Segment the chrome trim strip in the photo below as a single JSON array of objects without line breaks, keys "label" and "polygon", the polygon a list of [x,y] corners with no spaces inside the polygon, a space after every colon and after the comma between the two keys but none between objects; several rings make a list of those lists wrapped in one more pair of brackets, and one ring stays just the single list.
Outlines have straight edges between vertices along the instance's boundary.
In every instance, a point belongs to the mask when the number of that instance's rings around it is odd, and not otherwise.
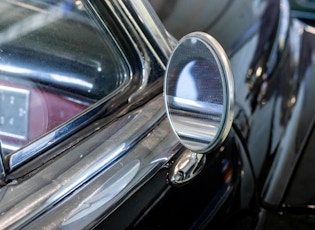
[{"label": "chrome trim strip", "polygon": [[131,80],[127,80],[117,91],[113,92],[110,96],[106,97],[90,107],[90,108],[81,114],[80,114],[68,123],[55,129],[43,137],[30,144],[25,147],[3,157],[4,164],[7,172],[11,172],[27,162],[63,139],[67,137],[90,122],[103,111],[107,104],[109,104],[112,98],[120,94],[119,90],[124,91],[128,86],[128,82]]},{"label": "chrome trim strip", "polygon": [[[142,25],[154,40],[156,44],[160,47],[160,50],[163,54],[166,59],[170,56],[177,40],[168,33],[167,31],[149,2],[146,0],[139,1],[125,1],[130,5],[137,15],[139,19],[139,22],[142,22]],[[137,27],[138,31],[143,35],[143,30],[141,30]],[[145,40],[149,43],[147,39]]]},{"label": "chrome trim strip", "polygon": [[[0,189],[0,228],[20,228],[25,226],[41,216],[49,214],[53,207],[65,211],[61,206],[71,198],[75,200],[80,198],[80,192],[91,188],[90,183],[100,187],[93,191],[110,199],[104,199],[102,204],[103,212],[109,212],[109,208],[123,201],[131,191],[137,185],[146,177],[150,177],[172,157],[171,153],[178,145],[176,138],[172,133],[165,118],[161,125],[157,126],[165,116],[163,99],[161,95],[132,114],[128,114],[106,128],[98,131],[85,141],[72,148],[61,158],[57,160],[27,180],[20,183],[11,183]],[[93,193],[88,193],[87,200],[83,199],[83,203],[89,200],[93,201],[97,195]],[[122,177],[123,184],[118,183],[112,178]],[[129,177],[121,175],[127,171],[133,174]],[[132,146],[144,137],[144,139],[130,151]],[[98,178],[103,178],[102,182],[98,182]],[[74,200],[71,205],[77,205]],[[156,127],[154,131],[150,132],[153,127]],[[80,207],[77,215],[80,215]]]},{"label": "chrome trim strip", "polygon": [[[131,108],[127,107],[121,112],[120,117],[113,123],[109,124],[115,117],[110,115],[100,121],[99,130],[87,137],[83,138],[65,152],[63,156],[56,159],[38,172],[22,181],[13,181],[0,189],[0,228],[24,228],[67,227],[78,229],[87,227],[101,216],[106,217],[156,173],[179,150],[180,146],[170,127],[165,115],[164,100],[161,94],[133,112],[126,114]],[[65,134],[67,127],[63,127],[49,134],[38,147],[38,143],[26,147],[26,153],[39,153],[56,143]],[[111,98],[105,98],[74,120],[81,127],[88,122],[89,118],[99,115],[109,106],[118,104],[111,104]],[[139,59],[148,57],[145,52],[151,52],[132,26],[128,28],[122,28],[130,38],[132,44],[138,49]],[[161,72],[163,65],[155,60],[142,60],[143,70],[148,72],[147,76],[154,79],[162,77]],[[9,169],[13,170],[21,165],[21,159],[17,159],[18,155],[12,155],[9,161]],[[128,96],[140,88],[133,87],[133,91],[127,88],[127,83],[121,92],[116,92],[112,97],[124,94]],[[107,6],[119,4],[114,1],[103,1]],[[137,87],[139,79],[130,79]],[[130,26],[129,22],[121,22],[121,26]],[[117,16],[117,20],[125,20],[130,19]],[[105,120],[106,124],[100,124]],[[157,72],[150,71],[157,69]],[[124,102],[119,101],[120,105]],[[134,41],[135,38],[140,40]]]},{"label": "chrome trim strip", "polygon": [[[5,144],[2,143],[2,149],[10,150],[11,151],[15,151],[19,149],[19,147],[17,146]],[[4,154],[5,153],[1,153],[3,157]]]},{"label": "chrome trim strip", "polygon": [[[147,39],[140,31],[138,25],[127,10],[127,4],[131,4],[133,10],[137,12],[139,18],[145,18],[146,21],[141,21],[147,29],[152,27],[155,29],[153,35],[158,37],[153,40],[163,41],[163,47],[161,47],[161,51],[167,55],[171,52],[171,44],[167,42],[168,36],[160,34],[156,31],[164,29],[161,25],[163,24],[154,26],[153,23],[160,23],[156,20],[150,20],[150,16],[148,8],[149,4],[137,0],[135,4],[132,0],[125,3],[121,1],[106,1],[105,3],[114,13],[122,28],[128,35],[139,56],[139,62],[141,62],[142,70],[140,78],[135,78],[131,68],[129,69],[131,76],[126,76],[126,80],[119,89],[90,107],[88,110],[78,116],[68,123],[57,128],[42,138],[41,138],[27,146],[3,157],[3,163],[6,172],[11,172],[45,151],[65,138],[81,128],[96,117],[105,111],[114,100],[118,102],[113,98],[118,97],[129,97],[125,101],[121,98],[118,103],[121,104],[137,100],[135,98],[142,94],[144,90],[148,87],[150,78],[156,79],[161,77],[159,71],[154,71],[155,69],[160,69],[165,70],[165,64],[160,59]],[[107,123],[115,118],[109,114],[113,111],[108,110],[108,115]],[[93,10],[93,4],[87,0],[87,6]],[[156,61],[149,57],[152,52],[154,53],[154,57]],[[100,15],[96,15],[100,21],[101,19]],[[159,64],[159,68],[157,68],[155,61]],[[122,15],[125,17],[119,17],[118,12]],[[149,20],[150,26],[146,26]],[[137,89],[133,88],[137,85],[139,85]],[[133,87],[129,87],[132,83]],[[126,109],[124,113],[128,112]]]},{"label": "chrome trim strip", "polygon": [[[167,36],[167,32],[151,7],[150,9],[150,4],[144,0],[139,1],[107,1],[106,3],[120,23],[121,27],[129,34],[134,35],[129,37],[130,41],[134,42],[136,48],[141,57],[142,73],[139,88],[129,98],[130,102],[135,100],[140,95],[144,92],[148,85],[150,77],[154,79],[154,75],[159,73],[152,72],[155,68],[155,61],[164,71],[166,68],[166,63],[171,53],[174,41],[173,41],[171,36]],[[156,49],[152,47],[155,45],[151,44],[152,40],[155,41],[163,55],[163,57],[157,53]],[[139,20],[135,19],[129,9],[136,13]],[[143,28],[152,36],[148,38],[143,30]],[[157,43],[162,41],[162,44]],[[150,58],[151,55],[155,58]]]},{"label": "chrome trim strip", "polygon": [[[160,66],[164,66],[165,69],[165,64],[156,53],[156,52],[151,45],[151,44],[148,40],[148,39],[144,34],[137,23],[128,10],[127,6],[121,1],[114,1],[111,3],[113,8],[118,9],[120,12],[125,18],[125,22],[128,21],[128,25],[130,23],[135,35],[139,36],[138,41],[142,41],[141,44],[143,46],[141,51],[145,51],[144,54],[148,53],[147,50],[147,49],[151,51],[152,55],[153,54]],[[145,9],[143,9],[143,12],[145,12]],[[144,58],[144,60],[147,60],[147,58]],[[131,2],[133,1],[129,1],[128,3]],[[146,66],[145,64],[142,66]]]},{"label": "chrome trim strip", "polygon": [[99,221],[99,218],[106,218],[127,199],[139,189],[177,152],[178,148],[177,142],[169,128],[168,120],[163,120],[157,129],[152,131],[149,136],[127,155],[116,163],[110,168],[102,173],[90,183],[79,190],[77,194],[67,198],[64,202],[60,204],[55,208],[28,225],[26,229],[42,229],[43,226],[57,228],[82,229],[88,229],[92,227],[95,222]]},{"label": "chrome trim strip", "polygon": [[[48,149],[49,148],[59,142],[84,126],[93,120],[99,115],[105,111],[105,107],[109,107],[108,105],[114,101],[116,97],[121,97],[120,104],[125,103],[122,97],[126,95],[123,94],[131,94],[130,87],[131,82],[138,80],[134,79],[130,76],[126,75],[124,81],[119,88],[109,95],[88,108],[88,109],[74,118],[70,121],[63,125],[58,127],[43,137],[36,140],[30,144],[25,147],[18,150],[7,155],[2,154],[3,164],[5,169],[5,173],[11,172],[21,166]],[[124,57],[127,68],[131,76],[132,71],[126,59],[122,52],[122,57]],[[114,118],[108,118],[108,122]],[[108,113],[110,112],[108,108]]]}]

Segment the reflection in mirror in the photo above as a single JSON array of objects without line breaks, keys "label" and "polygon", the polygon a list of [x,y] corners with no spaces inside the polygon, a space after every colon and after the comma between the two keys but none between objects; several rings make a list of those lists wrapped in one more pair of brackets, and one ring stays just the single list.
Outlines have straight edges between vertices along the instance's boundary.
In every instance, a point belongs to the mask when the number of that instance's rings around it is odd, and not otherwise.
[{"label": "reflection in mirror", "polygon": [[172,127],[179,139],[187,148],[197,152],[205,152],[210,150],[223,141],[226,136],[231,125],[233,113],[232,108],[234,99],[233,80],[228,60],[221,46],[211,37],[203,33],[194,33],[183,38],[175,49],[170,59],[167,70],[164,89],[167,111]]},{"label": "reflection in mirror", "polygon": [[95,102],[108,95],[122,85],[125,80],[127,69],[125,62],[117,48],[106,33],[95,21],[87,11],[81,1],[69,0],[52,1],[48,0],[25,0],[21,1],[0,1],[0,134],[3,150],[3,154],[6,155],[24,146],[57,127],[72,119]]}]

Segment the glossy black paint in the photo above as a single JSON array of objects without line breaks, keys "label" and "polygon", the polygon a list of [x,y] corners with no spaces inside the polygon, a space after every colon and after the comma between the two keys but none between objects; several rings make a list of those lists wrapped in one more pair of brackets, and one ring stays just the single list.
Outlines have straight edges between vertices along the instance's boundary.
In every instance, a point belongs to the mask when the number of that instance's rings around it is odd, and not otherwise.
[{"label": "glossy black paint", "polygon": [[[196,22],[200,19],[191,13],[187,17],[193,19],[187,27],[191,30],[202,30],[214,36],[221,44],[229,55],[234,75],[236,96],[235,119],[234,123],[242,133],[243,138],[247,141],[247,145],[253,161],[255,173],[259,176],[262,172],[264,161],[271,150],[271,145],[276,146],[277,139],[271,135],[273,131],[272,114],[275,109],[275,101],[278,95],[279,87],[278,82],[281,81],[278,72],[280,68],[279,64],[284,47],[274,48],[279,41],[280,13],[280,0],[274,1],[268,1],[243,1],[244,5],[241,8],[239,3],[231,2],[225,6],[221,6],[215,1],[212,2],[218,8],[222,8],[221,17],[212,18],[209,16],[209,24],[204,23],[203,27],[198,27],[198,23],[194,24],[194,17]],[[182,35],[183,31],[178,29],[177,24],[180,25],[180,21],[176,23],[173,21],[175,17],[170,11],[165,12],[161,6],[158,12],[167,29],[178,38]],[[207,4],[202,1],[198,1],[200,9]],[[201,10],[200,17],[205,12]],[[175,7],[172,11],[176,12]],[[185,32],[191,32],[186,29]],[[212,23],[214,19],[216,23]]]},{"label": "glossy black paint", "polygon": [[[106,219],[99,219],[97,229],[250,229],[272,229],[278,227],[300,227],[307,228],[314,223],[313,210],[315,189],[312,188],[313,172],[303,170],[311,168],[313,160],[313,141],[314,136],[308,127],[313,127],[314,113],[312,86],[314,41],[314,34],[303,25],[288,18],[282,5],[287,1],[275,0],[254,1],[244,0],[240,3],[233,1],[218,1],[210,2],[219,8],[219,14],[209,14],[209,23],[202,24],[194,23],[194,10],[188,17],[191,23],[183,30],[168,21],[180,1],[164,2],[165,7],[158,8],[158,13],[171,34],[178,38],[191,31],[200,30],[208,32],[218,40],[229,54],[236,84],[236,94],[235,119],[232,130],[221,148],[207,155],[207,164],[201,174],[189,183],[180,187],[173,186],[168,180],[169,170],[176,158],[170,162],[146,184],[119,207]],[[85,129],[56,148],[66,149],[75,144],[75,140],[85,137],[99,129],[98,124]],[[118,34],[116,38],[124,48],[128,59],[133,60],[136,55],[123,33],[119,33],[119,27],[111,27],[112,31]],[[162,92],[162,74],[160,69],[150,80],[155,82],[149,89],[153,96]],[[9,180],[23,179],[26,174],[22,167],[9,175]],[[94,4],[99,7],[99,14],[104,16],[110,12],[100,0]],[[27,169],[35,168],[51,160],[43,156]],[[119,107],[117,115],[123,110],[124,102],[117,102],[113,100],[110,108]],[[140,100],[130,104],[129,108],[146,102]],[[286,191],[292,172],[294,177]],[[293,28],[286,31],[286,22]],[[137,67],[135,67],[134,78],[138,77]],[[295,34],[302,29],[304,30],[304,35]],[[200,8],[210,1],[200,2]],[[307,224],[299,224],[302,218]],[[207,8],[199,14],[203,16]],[[299,166],[293,171],[297,162]],[[115,20],[109,23],[116,24]],[[176,157],[181,156],[179,151]],[[177,25],[183,23],[179,20]],[[305,186],[309,186],[306,192]],[[280,220],[280,224],[274,224]]]},{"label": "glossy black paint", "polygon": [[303,32],[302,36],[301,61],[299,72],[299,76],[302,78],[300,82],[303,100],[303,107],[300,112],[301,112],[296,141],[296,152],[299,156],[293,175],[284,199],[284,203],[286,207],[308,208],[310,210],[304,212],[313,212],[314,208],[313,205],[315,204],[314,195],[314,143],[315,134],[314,133],[315,110],[314,101],[314,88],[315,84],[314,77],[315,71],[314,66],[315,42],[315,30],[311,27],[306,27]]},{"label": "glossy black paint", "polygon": [[[255,228],[262,229],[273,229],[280,226],[299,226],[307,229],[312,222],[310,213],[314,215],[313,208],[315,191],[312,187],[312,172],[308,173],[312,159],[312,138],[308,137],[313,122],[314,108],[311,103],[313,97],[312,88],[314,35],[299,21],[291,18],[284,6],[288,1],[262,1],[248,3],[252,8],[265,9],[259,14],[245,13],[247,6],[240,10],[236,4],[221,6],[225,15],[215,18],[217,24],[213,24],[209,17],[209,25],[202,27],[190,27],[185,33],[200,30],[206,31],[218,39],[229,54],[236,83],[236,111],[234,127],[248,154],[248,164],[252,166],[250,173],[255,180],[250,183],[254,188],[251,195],[251,208],[241,213],[236,222],[229,222],[221,216],[233,215],[233,207],[241,207],[238,202],[241,192],[221,206],[217,202],[217,206],[222,208],[217,214],[216,218],[212,219],[210,210],[205,209],[210,201],[204,203],[205,212],[209,216],[200,214],[200,220],[194,211],[199,209],[179,198],[181,193],[187,190],[186,197],[193,194],[200,194],[202,190],[194,182],[180,189],[174,188],[170,192],[160,197],[154,208],[150,210],[136,227],[143,229],[166,229],[171,226],[166,223],[177,223],[172,226],[181,228],[218,227],[218,223],[230,223],[222,228],[239,229]],[[156,9],[162,20],[171,33],[178,38],[184,35],[174,24],[170,23],[177,4],[173,3],[172,10],[167,10],[160,5]],[[211,162],[205,170],[204,177],[214,181],[218,178],[218,171],[213,170],[214,165],[219,166],[215,159],[207,160]],[[288,183],[300,156],[305,150],[304,157],[299,163],[288,191],[287,190]],[[296,100],[302,100],[302,110],[296,121],[294,114],[301,109]],[[199,199],[204,201],[215,197],[214,193]],[[240,171],[234,171],[234,177],[241,177]],[[220,30],[215,27],[225,28],[233,27],[232,32],[227,29]],[[195,193],[189,190],[190,185],[196,187]],[[216,193],[220,193],[219,186],[214,186]],[[237,188],[239,184],[235,180],[232,187]],[[230,154],[242,154],[234,149]],[[300,30],[304,30],[303,36],[299,36]],[[251,221],[239,221],[243,218]],[[298,222],[304,220],[305,225]],[[241,228],[237,223],[244,224]],[[206,222],[197,222],[202,219]],[[259,213],[258,206],[262,208]],[[282,223],[277,225],[277,220]],[[292,130],[292,126],[298,127]]]},{"label": "glossy black paint", "polygon": [[237,138],[237,134],[232,130],[229,136],[221,148],[212,155],[208,155],[206,166],[202,173],[187,185],[175,187],[168,183],[164,184],[168,177],[168,172],[173,162],[169,162],[169,166],[158,174],[112,215],[107,219],[101,223],[97,229],[189,229],[218,228],[219,226],[224,229],[237,226],[241,229],[247,229],[253,226],[257,220],[256,216],[259,210],[257,205],[255,190],[255,182],[250,163],[247,158],[246,150],[242,147],[242,142]]}]

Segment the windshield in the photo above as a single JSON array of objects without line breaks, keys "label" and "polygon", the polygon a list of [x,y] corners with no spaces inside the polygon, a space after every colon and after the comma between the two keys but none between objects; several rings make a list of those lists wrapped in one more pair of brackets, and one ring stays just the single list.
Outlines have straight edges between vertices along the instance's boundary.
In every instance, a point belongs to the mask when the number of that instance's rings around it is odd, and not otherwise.
[{"label": "windshield", "polygon": [[117,48],[109,37],[89,15],[81,1],[75,0],[2,0],[0,5],[0,139],[4,154],[16,150],[79,114],[96,101],[108,95],[119,87],[124,81],[127,69],[124,64],[125,63]]}]

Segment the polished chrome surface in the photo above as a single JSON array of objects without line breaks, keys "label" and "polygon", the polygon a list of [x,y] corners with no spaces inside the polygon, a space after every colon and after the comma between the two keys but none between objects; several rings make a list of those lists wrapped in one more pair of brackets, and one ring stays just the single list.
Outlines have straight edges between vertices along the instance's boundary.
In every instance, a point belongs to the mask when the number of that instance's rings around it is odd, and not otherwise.
[{"label": "polished chrome surface", "polygon": [[46,215],[42,215],[37,221],[27,226],[27,229],[40,229],[44,226],[49,226],[61,228],[80,229],[89,229],[97,217],[106,218],[127,199],[141,188],[144,183],[151,179],[152,175],[158,172],[165,164],[178,150],[178,142],[175,136],[172,132],[167,120],[165,118],[156,129],[155,129],[132,150],[126,155],[113,164],[111,167],[105,170],[98,175],[93,177],[94,179],[90,181],[89,186],[83,186],[79,189],[77,194],[69,197],[56,208],[49,211]]},{"label": "polished chrome surface", "polygon": [[[155,60],[152,60],[150,56],[151,52],[155,53],[155,51],[147,47],[146,37],[140,32],[138,26],[133,17],[128,10],[128,8],[124,2],[120,1],[107,1],[107,5],[115,16],[120,26],[120,30],[124,31],[127,35],[134,48],[139,56],[137,57],[140,64],[141,72],[139,78],[136,83],[137,89],[129,96],[128,100],[129,102],[134,101],[134,98],[137,98],[144,90],[148,86],[149,78],[152,74],[152,65]],[[163,63],[157,55],[153,55],[158,58],[156,60],[161,66],[165,66]],[[90,1],[88,1],[90,5],[94,4]],[[101,19],[101,16],[98,18]]]},{"label": "polished chrome surface", "polygon": [[[130,4],[131,7],[137,15],[138,19],[137,26],[138,32],[144,36],[143,32],[147,32],[149,38],[145,39],[147,43],[152,48],[158,46],[156,50],[161,52],[163,54],[158,58],[168,59],[172,52],[173,47],[177,41],[170,35],[156,14],[150,3],[146,0],[140,1],[127,1],[127,4]],[[138,27],[142,26],[143,28]]]},{"label": "polished chrome surface", "polygon": [[[117,117],[116,123],[109,125],[104,130],[104,123],[108,125],[108,116],[99,121],[100,125],[91,136],[84,136],[85,140],[81,140],[70,147],[61,158],[56,158],[45,167],[41,168],[39,172],[28,175],[20,181],[13,181],[8,185],[3,187],[0,192],[1,199],[0,204],[0,217],[4,227],[37,229],[35,228],[70,228],[74,229],[89,228],[89,224],[102,215],[106,217],[117,207],[134,193],[162,167],[178,150],[177,140],[164,116],[162,107],[163,101],[160,96],[148,106],[144,106],[125,116],[121,113]],[[218,196],[222,203],[232,197],[233,187],[231,169],[232,162],[222,160],[221,164],[227,193]],[[187,152],[189,158],[180,157],[180,161],[175,164],[177,173],[183,171],[188,172],[201,162],[201,155]],[[141,83],[134,81],[138,90],[143,89],[150,81],[149,77],[152,76],[152,59],[144,62]],[[176,102],[190,112],[197,108],[213,108],[213,104],[203,102],[192,105],[183,99]],[[140,50],[147,47],[137,33],[130,28],[125,31],[133,31],[127,33],[134,41],[133,46],[140,43],[139,54],[147,58],[149,54]],[[104,108],[121,107],[123,104],[104,104]],[[250,189],[245,183],[240,191],[241,195]],[[233,148],[231,152],[233,156],[237,156],[237,148]],[[130,97],[130,93],[123,92],[133,101],[136,97]],[[244,75],[240,75],[240,81],[244,81]],[[175,173],[177,180],[182,179]],[[243,63],[245,59],[241,59],[239,63]],[[223,108],[215,108],[217,112]],[[245,51],[243,55],[250,56]],[[131,111],[127,106],[125,111]],[[124,20],[133,15],[129,14]],[[238,165],[244,163],[237,161]],[[187,165],[183,160],[188,160]],[[213,211],[218,211],[215,206]],[[132,23],[128,24],[132,29]],[[203,123],[197,126],[203,127]],[[191,163],[195,166],[189,167]],[[242,170],[241,175],[245,175]],[[193,178],[188,176],[183,178]]]},{"label": "polished chrome surface", "polygon": [[[117,21],[120,25],[120,30],[125,31],[137,52],[139,56],[137,61],[141,62],[141,75],[137,83],[137,89],[133,94],[129,96],[129,102],[133,102],[143,95],[145,89],[147,89],[152,83],[152,79],[158,78],[162,75],[156,76],[161,68],[165,70],[167,61],[170,55],[172,49],[176,41],[167,32],[154,12],[149,4],[145,1],[108,1],[106,3],[117,19]],[[91,5],[94,4],[90,1],[89,1]],[[159,68],[155,67],[159,66]]]},{"label": "polished chrome surface", "polygon": [[184,146],[193,151],[204,153],[219,146],[225,139],[231,127],[233,118],[234,94],[234,81],[229,61],[223,49],[215,39],[206,33],[196,32],[186,36],[180,40],[171,57],[167,68],[164,89],[166,107],[168,117],[174,131]]},{"label": "polished chrome surface", "polygon": [[[24,227],[35,219],[41,217],[46,218],[47,213],[56,211],[51,208],[56,205],[61,208],[64,202],[72,207],[66,217],[64,212],[60,212],[63,222],[72,224],[75,219],[81,224],[75,227],[84,228],[79,218],[82,212],[100,212],[99,208],[104,212],[109,212],[112,205],[118,205],[131,191],[135,192],[134,187],[161,168],[178,149],[178,142],[174,134],[170,131],[170,127],[165,117],[163,97],[159,96],[143,107],[123,117],[104,129],[100,130],[85,141],[72,148],[61,158],[57,160],[27,180],[21,183],[12,182],[0,190],[0,229],[9,227],[16,228]],[[91,203],[96,210],[83,207],[86,202]],[[96,218],[98,214],[84,218],[85,224],[90,223],[86,218]],[[94,203],[95,197],[99,197],[101,201]],[[53,213],[50,221],[56,222]],[[157,123],[161,125],[152,130]],[[80,197],[80,190],[85,195]],[[119,177],[121,183],[116,183]],[[73,202],[68,200],[73,197]]]},{"label": "polished chrome surface", "polygon": [[193,179],[201,172],[205,165],[206,161],[206,156],[205,154],[201,154],[195,153],[189,150],[185,150],[176,161],[173,165],[170,172],[169,179],[172,184],[176,186],[183,185],[189,182]]},{"label": "polished chrome surface", "polygon": [[[109,97],[102,99],[85,112],[79,116],[70,124],[81,128],[90,122],[93,117],[97,116],[98,127],[75,142],[64,151],[62,156],[56,159],[39,171],[20,181],[13,181],[5,186],[0,191],[0,228],[63,228],[82,229],[87,228],[101,216],[106,217],[165,165],[180,148],[179,142],[171,130],[165,115],[164,99],[161,94],[142,106],[125,106],[119,115],[110,113],[114,109],[120,108],[127,103],[136,102],[136,93],[144,87],[148,87],[161,77],[161,72],[165,70],[162,61],[156,60],[148,47],[130,21],[134,21],[126,9],[129,8],[121,2],[113,1],[108,1],[104,3],[117,19],[115,26],[107,23],[105,27],[118,26],[120,30],[130,41],[130,48],[134,48],[138,56],[136,61],[141,68],[140,74],[129,70],[134,74],[119,91],[115,92]],[[34,157],[60,141],[71,127],[63,126],[50,133],[38,142],[32,144],[21,150],[20,154],[12,154],[6,161],[8,170],[16,169],[29,159],[28,156]],[[148,99],[157,93],[153,89],[152,94],[144,94]],[[144,9],[136,10],[140,16]],[[89,2],[89,7],[94,8],[93,2]],[[101,16],[97,14],[98,19],[102,20]]]},{"label": "polished chrome surface", "polygon": [[[111,94],[110,97],[106,97],[102,99],[93,105],[86,111],[81,114],[77,117],[65,124],[55,129],[39,139],[20,149],[7,155],[3,156],[4,164],[7,172],[13,171],[27,162],[33,158],[37,156],[50,147],[67,137],[76,130],[80,129],[93,120],[102,111],[107,104],[109,104],[111,97],[118,96],[119,92],[117,91]],[[121,91],[127,87],[127,81],[120,87]]]},{"label": "polished chrome surface", "polygon": [[[131,80],[129,75],[128,64],[126,64],[125,56],[117,51],[119,54],[118,56],[121,60],[119,69],[126,65],[126,71],[122,74],[121,78],[120,86],[118,90],[103,98],[93,105],[79,116],[74,118],[65,124],[58,127],[42,138],[36,140],[23,148],[18,149],[14,149],[14,146],[8,146],[4,144],[4,146],[16,151],[8,154],[3,153],[2,157],[4,166],[7,173],[11,172],[40,154],[52,146],[59,142],[84,126],[100,114],[113,98],[125,93]],[[48,81],[51,85],[53,80],[59,84],[65,86],[69,92],[69,86],[72,81],[75,84],[84,82],[81,78],[81,82],[77,75],[71,79],[49,72],[54,70],[52,61],[49,62],[49,68],[42,69],[42,65],[39,64],[34,66],[31,65],[31,69],[27,71],[27,66],[18,66],[21,68],[14,68],[24,72],[20,73],[24,78],[28,79],[29,75],[32,77],[30,82],[36,82],[34,78],[37,77],[37,80]],[[24,36],[32,32],[36,29],[40,29],[45,26],[50,26],[51,21],[47,20],[52,16],[56,21],[56,15],[48,16],[51,11],[50,7],[47,12],[34,10],[35,13],[28,18],[29,27],[25,26],[26,18],[22,24],[16,23],[14,28],[16,29],[17,25],[21,26],[24,25]],[[76,57],[78,67],[72,70],[66,70],[72,73],[77,69],[87,67],[83,65],[84,57]],[[91,92],[91,88],[95,88],[95,85],[87,84],[88,88],[77,87],[81,90],[87,93]],[[8,74],[10,77],[13,73],[12,72],[8,73],[5,71],[14,69],[7,66],[0,72],[4,75]],[[55,56],[56,63],[59,63],[61,57]],[[28,8],[32,5],[25,4],[20,6]],[[100,71],[95,67],[94,71],[99,75]],[[15,36],[18,34],[20,36],[19,32],[15,30]],[[66,65],[66,68],[74,67],[71,65]],[[34,23],[37,27],[32,29],[33,24]],[[57,70],[62,71],[61,67],[57,68]],[[94,78],[90,75],[85,78]],[[34,60],[32,59],[31,63],[34,64]],[[26,60],[17,63],[24,63]],[[58,15],[59,20],[62,15]],[[12,66],[12,61],[8,61]],[[56,3],[59,7],[63,6]],[[113,42],[111,45],[115,47]],[[96,27],[93,23],[93,28]],[[21,58],[20,55],[15,55]],[[27,52],[21,54],[25,55]],[[38,19],[37,22],[34,18]],[[9,33],[12,34],[13,30]],[[100,69],[103,66],[99,66]]]},{"label": "polished chrome surface", "polygon": [[[116,20],[116,24],[111,24],[104,20],[95,7],[93,2],[89,1],[83,2],[87,7],[95,16],[98,21],[103,22],[103,28],[113,39],[113,43],[117,43],[115,35],[109,32],[111,27],[118,27],[120,31],[123,31],[129,39],[130,44],[128,48],[134,49],[137,56],[133,57],[140,68],[140,73],[138,73],[127,63],[129,73],[124,76],[124,81],[120,83],[119,89],[94,104],[87,110],[69,122],[57,128],[46,135],[27,146],[16,151],[8,155],[3,156],[5,172],[12,172],[32,159],[58,143],[93,120],[100,116],[108,116],[104,125],[114,119],[116,115],[112,115],[119,108],[124,110],[120,113],[126,113],[131,109],[127,105],[132,102],[136,102],[143,94],[144,90],[157,82],[156,80],[162,77],[160,71],[165,69],[167,57],[172,47],[173,41],[167,42],[168,37],[165,31],[160,34],[157,32],[150,33],[154,40],[159,41],[163,40],[163,45],[158,48],[165,55],[164,60],[160,60],[155,48],[153,48],[145,34],[139,35],[139,28],[140,22],[132,17],[128,9],[132,9],[137,12],[137,16],[141,19],[148,18],[142,22],[144,28],[155,28],[155,32],[161,29],[161,25],[154,26],[154,23],[159,23],[157,19],[150,21],[150,27],[146,24],[148,20],[149,14],[148,4],[137,2],[129,1],[125,3],[121,1],[107,1],[105,5],[115,16]],[[120,46],[121,56],[126,60],[127,58]],[[157,93],[156,91],[152,90],[152,94]],[[125,108],[121,107],[125,104]]]}]

